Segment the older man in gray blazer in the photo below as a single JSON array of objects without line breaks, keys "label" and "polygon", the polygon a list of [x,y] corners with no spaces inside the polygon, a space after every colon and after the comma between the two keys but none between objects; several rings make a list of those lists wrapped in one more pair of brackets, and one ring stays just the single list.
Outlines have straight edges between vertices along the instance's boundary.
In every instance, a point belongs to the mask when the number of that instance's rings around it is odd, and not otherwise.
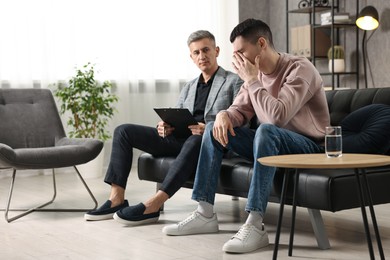
[{"label": "older man in gray blazer", "polygon": [[[164,121],[159,122],[156,128],[131,124],[119,125],[114,132],[113,143],[110,162],[104,181],[111,186],[111,192],[108,200],[96,210],[88,212],[84,216],[86,220],[104,220],[113,218],[124,225],[136,225],[152,223],[157,221],[160,214],[159,210],[163,203],[173,196],[196,170],[203,132],[207,123],[214,120],[217,113],[221,110],[227,109],[231,105],[243,82],[237,75],[220,67],[217,62],[220,48],[216,45],[214,36],[210,32],[201,30],[195,32],[190,35],[187,42],[190,52],[190,57],[201,71],[200,76],[187,83],[182,89],[176,106],[180,108],[188,108],[199,124],[189,126],[191,134],[184,138],[175,136],[175,129]],[[139,149],[155,156],[175,156],[176,158],[160,187],[159,191],[146,201],[130,207],[124,196],[128,177],[132,166],[133,148]]]}]

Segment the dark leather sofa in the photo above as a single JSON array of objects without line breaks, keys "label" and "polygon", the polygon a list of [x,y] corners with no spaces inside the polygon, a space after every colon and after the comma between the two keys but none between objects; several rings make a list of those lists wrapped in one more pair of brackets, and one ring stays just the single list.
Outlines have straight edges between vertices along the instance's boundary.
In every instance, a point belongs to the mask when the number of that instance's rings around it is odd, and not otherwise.
[{"label": "dark leather sofa", "polygon": [[[355,111],[374,106],[371,104],[383,104],[390,105],[390,88],[372,88],[370,89],[351,89],[326,91],[326,93],[331,119],[331,125],[343,125],[343,140],[344,152],[369,153],[378,153],[390,155],[390,107],[385,106],[383,113],[388,113],[389,117],[381,115],[375,111],[371,113],[382,118],[372,118],[371,122],[366,121],[363,114]],[[339,170],[315,170],[302,170],[299,177],[298,206],[308,208],[310,217],[319,247],[325,249],[330,247],[324,227],[320,211],[322,210],[334,212],[359,207],[357,188],[353,170]],[[240,197],[247,197],[249,187],[252,174],[252,162],[235,156],[224,159],[219,180],[218,193]],[[165,157],[156,158],[149,154],[143,152],[138,159],[138,175],[140,180],[146,180],[161,183],[173,158]],[[390,202],[390,166],[367,170],[368,179],[372,194],[374,205]],[[276,172],[273,189],[269,201],[278,203],[282,184],[282,172]],[[364,144],[367,140],[366,133],[372,125],[377,125],[374,134],[382,135],[379,144],[371,145]],[[291,204],[292,181],[288,190],[287,204]],[[354,112],[353,126],[349,125],[346,118]],[[193,178],[183,185],[188,188],[192,188]],[[362,139],[364,143],[359,143]],[[310,173],[315,171],[315,175]]]}]

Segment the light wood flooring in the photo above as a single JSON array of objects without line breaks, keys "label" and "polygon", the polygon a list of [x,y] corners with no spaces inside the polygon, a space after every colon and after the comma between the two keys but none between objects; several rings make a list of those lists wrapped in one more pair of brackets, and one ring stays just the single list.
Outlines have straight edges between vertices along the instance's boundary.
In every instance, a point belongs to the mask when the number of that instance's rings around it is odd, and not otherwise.
[{"label": "light wood flooring", "polygon": [[[96,222],[83,221],[83,213],[36,212],[8,224],[4,219],[0,219],[0,259],[92,259],[173,260],[183,259],[188,260],[232,260],[271,259],[279,204],[270,203],[265,221],[269,234],[270,244],[267,248],[247,254],[225,254],[221,249],[223,244],[235,233],[246,218],[244,208],[246,200],[241,198],[237,201],[232,200],[230,196],[217,195],[216,206],[221,231],[216,234],[175,237],[166,236],[160,231],[164,225],[180,221],[196,208],[196,203],[190,200],[191,190],[182,188],[166,205],[158,223],[152,225],[133,227],[125,227],[113,220]],[[279,259],[369,259],[368,251],[359,208],[336,213],[322,212],[332,248],[327,250],[318,249],[309,220],[307,210],[299,208],[297,213],[296,232],[293,257],[287,257],[287,250],[291,207],[287,206],[280,242]],[[16,180],[13,206],[32,206],[51,197],[51,177],[46,173],[40,175],[25,173]],[[92,204],[76,176],[68,168],[57,172],[58,194],[57,199],[51,207],[90,207]],[[130,204],[139,203],[154,193],[155,183],[138,180],[134,169],[129,180],[127,195]],[[390,258],[390,205],[381,205],[375,207],[386,257]],[[103,184],[103,177],[86,180],[100,204],[106,200],[109,192],[109,185]],[[10,181],[10,177],[0,177],[0,206],[5,205]],[[0,171],[0,176],[9,175],[7,171]],[[379,258],[376,245],[374,249],[378,260]]]}]

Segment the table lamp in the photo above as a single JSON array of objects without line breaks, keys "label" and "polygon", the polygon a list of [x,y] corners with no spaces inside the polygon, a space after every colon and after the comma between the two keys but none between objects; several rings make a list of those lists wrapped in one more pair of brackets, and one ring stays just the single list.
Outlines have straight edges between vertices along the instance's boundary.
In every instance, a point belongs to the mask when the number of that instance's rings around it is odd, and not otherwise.
[{"label": "table lamp", "polygon": [[371,6],[365,6],[360,12],[358,16],[356,21],[356,25],[361,29],[364,30],[362,44],[363,58],[364,72],[365,86],[367,89],[367,82],[366,63],[366,55],[367,57],[366,50],[366,32],[369,30],[375,30],[379,25],[379,17],[378,12],[375,7]]}]

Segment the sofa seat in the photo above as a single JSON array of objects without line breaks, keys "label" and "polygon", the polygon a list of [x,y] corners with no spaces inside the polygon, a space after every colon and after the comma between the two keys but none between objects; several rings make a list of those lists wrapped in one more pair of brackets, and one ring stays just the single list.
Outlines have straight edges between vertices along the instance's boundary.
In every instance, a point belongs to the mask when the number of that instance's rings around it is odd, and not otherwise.
[{"label": "sofa seat", "polygon": [[[300,171],[298,195],[298,206],[308,208],[334,212],[359,207],[358,193],[356,187],[356,181],[353,170],[344,169],[338,170],[331,169],[315,170],[306,169]],[[252,163],[246,160],[239,158],[223,159],[222,168],[217,193],[222,194],[246,198],[248,193],[250,182],[252,175]],[[170,157],[163,157],[157,158],[148,153],[144,153],[140,155],[138,162],[138,168],[143,170],[138,173],[139,179],[161,183],[164,179],[167,171],[174,158]],[[370,186],[374,205],[386,203],[390,203],[390,189],[388,188],[390,181],[390,166],[366,170],[367,176]],[[274,184],[269,201],[278,203],[279,201],[282,183],[282,172],[277,172],[274,180]],[[291,205],[292,201],[292,183],[291,181],[288,189],[287,204]],[[192,188],[194,175],[190,180],[186,182],[183,187]]]}]

